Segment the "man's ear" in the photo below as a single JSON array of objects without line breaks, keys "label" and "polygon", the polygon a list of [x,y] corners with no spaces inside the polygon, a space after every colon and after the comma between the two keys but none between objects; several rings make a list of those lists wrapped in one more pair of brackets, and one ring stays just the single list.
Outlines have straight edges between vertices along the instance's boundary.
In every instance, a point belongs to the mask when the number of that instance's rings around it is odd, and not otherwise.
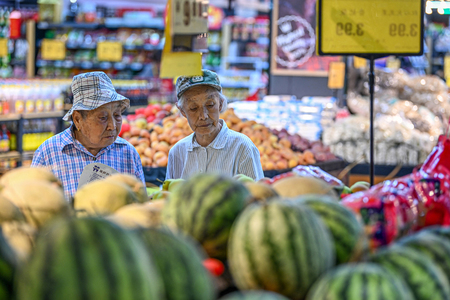
[{"label": "man's ear", "polygon": [[82,117],[81,113],[77,112],[79,111],[74,111],[72,115],[73,122],[76,128],[79,130],[82,128],[80,128]]}]

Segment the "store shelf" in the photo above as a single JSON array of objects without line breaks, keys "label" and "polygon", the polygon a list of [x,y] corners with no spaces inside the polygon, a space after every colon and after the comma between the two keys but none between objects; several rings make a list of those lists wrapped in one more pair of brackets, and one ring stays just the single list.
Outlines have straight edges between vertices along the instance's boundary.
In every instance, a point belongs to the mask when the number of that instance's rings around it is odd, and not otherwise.
[{"label": "store shelf", "polygon": [[127,64],[119,62],[116,63],[110,62],[93,63],[89,61],[79,62],[76,63],[71,61],[55,61],[37,60],[36,65],[38,67],[42,67],[49,66],[61,68],[76,68],[88,70],[91,69],[103,70],[107,70],[112,68],[116,70],[123,70],[127,69],[135,71],[139,71],[144,68],[144,64],[140,63],[133,63]]},{"label": "store shelf", "polygon": [[0,115],[0,122],[13,121],[18,121],[20,118],[20,114],[8,114],[6,115]]},{"label": "store shelf", "polygon": [[41,22],[37,24],[37,28],[45,30],[46,29],[60,29],[64,28],[81,29],[94,30],[102,27],[102,25],[98,23],[77,23],[73,22],[53,23]]},{"label": "store shelf", "polygon": [[54,118],[64,117],[65,113],[64,111],[58,111],[54,112],[48,112],[34,113],[30,113],[24,114],[22,115],[24,119],[35,119]]},{"label": "store shelf", "polygon": [[11,159],[16,158],[20,158],[21,156],[19,152],[17,151],[9,151],[11,152],[4,153],[0,153],[0,160]]}]

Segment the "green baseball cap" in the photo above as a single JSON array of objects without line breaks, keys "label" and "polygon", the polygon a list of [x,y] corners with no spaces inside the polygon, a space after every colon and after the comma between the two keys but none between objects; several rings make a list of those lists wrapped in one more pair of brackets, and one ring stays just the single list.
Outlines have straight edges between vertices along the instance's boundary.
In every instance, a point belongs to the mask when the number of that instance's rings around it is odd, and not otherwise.
[{"label": "green baseball cap", "polygon": [[206,69],[202,69],[203,76],[181,76],[177,78],[176,84],[176,88],[177,98],[179,99],[183,93],[192,87],[200,85],[207,85],[212,87],[216,89],[220,92],[222,91],[222,87],[221,87],[218,75],[214,72]]}]

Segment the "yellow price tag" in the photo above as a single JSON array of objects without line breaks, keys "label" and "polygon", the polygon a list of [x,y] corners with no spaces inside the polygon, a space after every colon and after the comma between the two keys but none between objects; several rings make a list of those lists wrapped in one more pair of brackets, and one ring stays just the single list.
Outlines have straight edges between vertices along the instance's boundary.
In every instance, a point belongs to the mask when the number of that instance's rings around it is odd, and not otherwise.
[{"label": "yellow price tag", "polygon": [[450,86],[450,54],[449,56],[445,56],[444,61],[444,76],[446,79],[447,85]]},{"label": "yellow price tag", "polygon": [[202,67],[201,54],[193,52],[163,52],[161,61],[160,76],[162,78],[175,78],[182,75],[187,76],[191,76],[202,75]]},{"label": "yellow price tag", "polygon": [[366,68],[367,66],[367,61],[366,59],[355,56],[353,58],[353,62],[354,68],[358,68],[356,69],[362,68]]},{"label": "yellow price tag", "polygon": [[64,60],[66,56],[66,49],[65,44],[63,41],[57,40],[45,39],[42,41],[41,52],[42,59],[47,60]]},{"label": "yellow price tag", "polygon": [[400,59],[393,58],[389,58],[386,63],[386,67],[389,69],[393,70],[397,70],[401,67],[401,63]]},{"label": "yellow price tag", "polygon": [[419,55],[423,53],[423,0],[317,0],[319,29],[318,33],[318,51],[320,55],[333,54],[386,54]]},{"label": "yellow price tag", "polygon": [[340,89],[344,87],[345,62],[330,62],[329,67],[328,88],[333,89]]},{"label": "yellow price tag", "polygon": [[8,50],[8,39],[2,38],[0,38],[0,57],[7,56],[9,51]]},{"label": "yellow price tag", "polygon": [[99,61],[118,62],[122,61],[122,56],[123,46],[121,42],[108,41],[104,41],[102,42],[98,42],[97,45],[97,57]]}]

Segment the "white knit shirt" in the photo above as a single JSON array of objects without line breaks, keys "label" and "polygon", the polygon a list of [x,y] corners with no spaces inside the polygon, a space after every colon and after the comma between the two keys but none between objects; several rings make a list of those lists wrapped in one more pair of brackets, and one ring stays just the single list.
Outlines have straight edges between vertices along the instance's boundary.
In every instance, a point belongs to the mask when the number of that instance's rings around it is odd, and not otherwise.
[{"label": "white knit shirt", "polygon": [[229,129],[224,121],[220,120],[222,124],[222,128],[217,136],[207,147],[203,147],[197,143],[194,133],[181,140],[170,150],[168,160],[166,179],[174,179],[181,178],[186,179],[198,173],[220,173],[225,175],[232,176],[239,174],[244,174],[256,180],[263,178],[264,176],[260,160],[260,155],[259,151],[252,141],[245,135]]}]

